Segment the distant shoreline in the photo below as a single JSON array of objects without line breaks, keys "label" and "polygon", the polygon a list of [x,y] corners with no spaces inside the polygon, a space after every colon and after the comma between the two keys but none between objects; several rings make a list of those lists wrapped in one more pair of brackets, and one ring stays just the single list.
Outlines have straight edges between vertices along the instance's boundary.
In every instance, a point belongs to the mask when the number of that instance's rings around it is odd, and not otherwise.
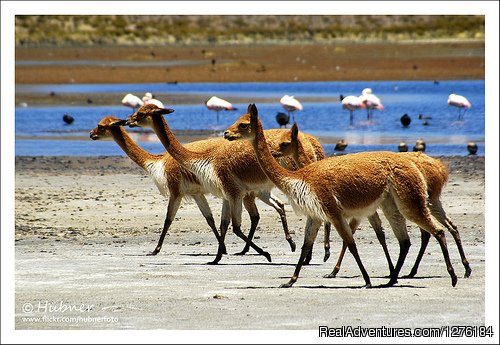
[{"label": "distant shoreline", "polygon": [[[143,173],[143,170],[139,167],[127,156],[100,156],[96,157],[82,156],[15,156],[15,169],[16,173],[24,174],[65,173],[72,173],[99,174],[103,172],[123,174],[129,172],[136,172]],[[480,176],[484,177],[485,167],[485,156],[438,156],[448,167],[451,174],[464,174],[468,176]]]},{"label": "distant shoreline", "polygon": [[189,61],[194,63],[186,65],[129,67],[131,66],[118,66],[40,65],[16,65],[15,84],[62,84],[85,83],[170,83],[193,82],[261,82],[400,80],[465,80],[485,78],[485,41],[465,41],[408,42],[335,42],[316,44],[217,45],[191,46],[92,46],[70,47],[16,47],[15,61],[58,61],[85,60],[150,62],[173,61]]},{"label": "distant shoreline", "polygon": [[[216,136],[222,136],[222,130],[182,130],[174,129],[173,132],[181,143],[187,143],[192,141],[201,140]],[[16,135],[15,140],[75,140],[89,140],[88,134],[83,132],[73,135],[45,135],[41,136],[25,135]],[[370,144],[390,144],[397,143],[401,140],[401,136],[392,135],[382,135],[375,134],[364,136],[370,138]],[[133,138],[143,142],[160,142],[156,135],[150,130],[139,132],[128,132]],[[340,138],[333,134],[314,134],[322,144],[336,144]],[[425,140],[429,144],[441,144],[449,141],[449,137],[428,135]],[[348,141],[352,144],[357,144],[362,145],[362,142],[357,142],[355,136]],[[477,143],[485,143],[485,137],[479,138],[473,139]],[[346,139],[346,134],[341,137]],[[462,142],[465,146],[467,141]],[[420,135],[415,135],[416,139]],[[460,142],[455,142],[455,144],[460,144]]]}]

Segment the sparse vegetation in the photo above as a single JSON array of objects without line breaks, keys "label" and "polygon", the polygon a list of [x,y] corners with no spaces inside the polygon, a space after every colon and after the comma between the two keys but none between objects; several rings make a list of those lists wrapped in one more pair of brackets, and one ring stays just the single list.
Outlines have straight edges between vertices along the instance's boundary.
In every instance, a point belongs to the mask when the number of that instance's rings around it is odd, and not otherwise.
[{"label": "sparse vegetation", "polygon": [[24,15],[15,17],[16,42],[18,46],[116,45],[203,44],[223,44],[295,42],[300,43],[308,42],[321,43],[334,39],[357,40],[380,40],[384,41],[446,39],[475,39],[484,40],[485,24],[485,16],[460,15],[408,16],[397,15],[389,16],[226,16],[166,16],[100,15],[84,16]]}]

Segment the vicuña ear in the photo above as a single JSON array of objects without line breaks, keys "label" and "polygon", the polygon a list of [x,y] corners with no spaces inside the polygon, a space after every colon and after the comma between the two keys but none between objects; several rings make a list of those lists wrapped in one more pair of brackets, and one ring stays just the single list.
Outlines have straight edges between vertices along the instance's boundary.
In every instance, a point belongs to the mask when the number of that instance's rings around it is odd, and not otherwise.
[{"label": "vicu\u00f1a ear", "polygon": [[298,127],[296,123],[294,123],[291,129],[291,135],[292,141],[296,141],[298,137],[298,131],[299,133]]},{"label": "vicu\u00f1a ear", "polygon": [[172,113],[173,111],[174,113],[174,109],[166,108],[157,108],[159,109],[155,109],[154,112],[155,115],[159,114],[163,115]]},{"label": "vicu\u00f1a ear", "polygon": [[111,127],[126,126],[127,122],[127,120],[118,120],[110,124]]},{"label": "vicu\u00f1a ear", "polygon": [[258,112],[257,108],[255,104],[251,104],[250,106],[249,104],[249,112],[251,116],[251,122],[256,122],[256,121],[258,118]]}]

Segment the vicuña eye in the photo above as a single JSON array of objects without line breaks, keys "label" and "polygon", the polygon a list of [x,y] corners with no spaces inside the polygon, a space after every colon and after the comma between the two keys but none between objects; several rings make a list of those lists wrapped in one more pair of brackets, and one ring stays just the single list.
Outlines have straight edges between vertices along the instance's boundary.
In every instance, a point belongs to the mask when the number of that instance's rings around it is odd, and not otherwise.
[{"label": "vicu\u00f1a eye", "polygon": [[244,129],[248,128],[249,124],[241,123],[240,125],[239,123],[239,128]]}]

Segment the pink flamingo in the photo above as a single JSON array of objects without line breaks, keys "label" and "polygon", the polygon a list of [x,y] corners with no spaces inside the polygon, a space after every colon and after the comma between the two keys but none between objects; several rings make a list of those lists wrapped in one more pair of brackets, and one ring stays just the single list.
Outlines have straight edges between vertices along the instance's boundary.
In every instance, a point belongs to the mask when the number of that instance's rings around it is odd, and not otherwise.
[{"label": "pink flamingo", "polygon": [[224,110],[236,110],[238,109],[234,108],[232,104],[227,101],[222,99],[215,96],[212,97],[206,101],[206,107],[210,110],[216,111],[217,115],[217,126],[219,122],[219,111]]},{"label": "pink flamingo", "polygon": [[164,108],[163,103],[160,101],[152,97],[154,96],[149,92],[148,92],[142,97],[142,101],[144,102],[144,105],[149,104],[153,104],[160,108]]},{"label": "pink flamingo", "polygon": [[134,95],[129,93],[128,95],[127,93],[121,101],[122,105],[129,107],[133,109],[133,112],[138,108],[145,104],[144,103],[139,97],[138,97]]},{"label": "pink flamingo", "polygon": [[371,120],[373,116],[373,109],[378,109],[376,110],[384,111],[384,107],[382,103],[379,98],[372,93],[372,89],[370,88],[366,88],[362,91],[362,95],[360,96],[359,97],[361,101],[365,106],[367,110],[367,116],[368,120]]},{"label": "pink flamingo", "polygon": [[349,110],[350,114],[350,124],[352,127],[353,123],[353,112],[358,109],[363,108],[365,108],[365,105],[359,97],[353,96],[347,96],[342,99],[342,108],[345,109]]},{"label": "pink flamingo", "polygon": [[[283,107],[288,113],[289,117],[291,112],[292,113],[297,110],[303,110],[303,106],[302,105],[298,100],[294,98],[294,96],[285,95],[280,99],[280,103]],[[295,122],[294,115],[293,117],[293,121]]]},{"label": "pink flamingo", "polygon": [[[463,116],[468,109],[471,108],[471,103],[463,96],[452,93],[453,94],[450,94],[447,101],[448,105],[457,107],[458,108],[459,116],[458,118],[462,120]],[[461,111],[462,107],[464,110],[463,114]]]}]

